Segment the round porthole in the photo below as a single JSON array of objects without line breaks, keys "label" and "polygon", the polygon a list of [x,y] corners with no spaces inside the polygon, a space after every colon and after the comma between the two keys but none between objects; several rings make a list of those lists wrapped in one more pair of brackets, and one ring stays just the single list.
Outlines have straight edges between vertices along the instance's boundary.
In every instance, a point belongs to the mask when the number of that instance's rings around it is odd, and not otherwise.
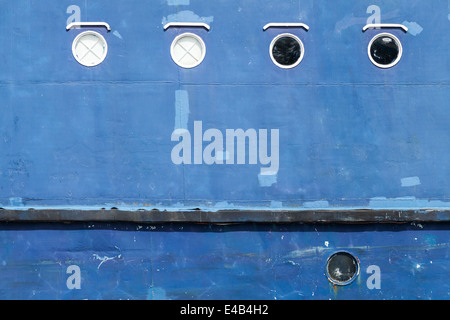
[{"label": "round porthole", "polygon": [[172,43],[170,51],[173,61],[178,65],[183,68],[193,68],[199,65],[203,60],[205,56],[206,52],[206,47],[202,39],[198,35],[191,33],[184,33],[177,36]]},{"label": "round porthole", "polygon": [[304,47],[302,41],[296,36],[292,34],[288,33],[284,33],[277,36],[272,40],[270,47],[270,56],[274,64],[281,68],[287,69],[296,67],[300,63],[303,58],[304,54]]},{"label": "round porthole", "polygon": [[97,65],[103,62],[106,57],[108,49],[107,43],[103,36],[96,32],[92,31],[86,31],[78,35],[73,42],[72,49],[73,54],[76,60],[81,64],[88,67],[92,67]]},{"label": "round porthole", "polygon": [[354,256],[347,252],[342,251],[335,253],[328,258],[326,266],[326,274],[329,281],[337,285],[345,285],[349,284],[358,276],[359,272],[359,262]]},{"label": "round porthole", "polygon": [[378,67],[383,68],[388,68],[392,67],[398,63],[401,58],[402,54],[402,46],[398,38],[393,35],[389,33],[381,33],[372,38],[368,46],[368,55],[373,64]]}]

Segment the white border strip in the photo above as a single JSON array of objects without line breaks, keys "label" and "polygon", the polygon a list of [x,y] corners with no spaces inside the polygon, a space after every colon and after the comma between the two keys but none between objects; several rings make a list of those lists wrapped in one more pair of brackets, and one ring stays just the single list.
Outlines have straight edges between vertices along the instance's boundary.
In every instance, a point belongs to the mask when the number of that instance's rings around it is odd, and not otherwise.
[{"label": "white border strip", "polygon": [[307,31],[309,30],[309,26],[303,23],[267,23],[263,28],[264,31],[272,27],[296,27],[303,28]]},{"label": "white border strip", "polygon": [[403,29],[404,32],[407,32],[408,30],[409,29],[405,26],[401,24],[368,24],[364,26],[362,30],[364,32],[369,29],[380,28],[399,28]]},{"label": "white border strip", "polygon": [[199,22],[170,22],[165,25],[164,26],[164,30],[166,30],[171,27],[202,27],[209,31],[210,30],[210,26],[208,24]]}]

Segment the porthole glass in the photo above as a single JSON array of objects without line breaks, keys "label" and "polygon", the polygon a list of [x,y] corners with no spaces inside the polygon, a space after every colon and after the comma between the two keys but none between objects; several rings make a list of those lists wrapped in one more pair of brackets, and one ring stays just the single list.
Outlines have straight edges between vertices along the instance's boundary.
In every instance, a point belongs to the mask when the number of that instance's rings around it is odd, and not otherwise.
[{"label": "porthole glass", "polygon": [[281,34],[274,38],[270,46],[270,54],[271,58],[275,65],[281,68],[293,68],[299,64],[303,58],[304,54],[304,47],[302,41],[298,37],[292,34],[287,33]]},{"label": "porthole glass", "polygon": [[339,285],[346,285],[350,283],[358,276],[359,272],[359,262],[354,256],[347,252],[339,252],[332,254],[328,259],[326,267],[326,271],[328,279],[333,283]]},{"label": "porthole glass", "polygon": [[106,41],[103,36],[96,32],[92,31],[86,31],[78,35],[73,42],[72,49],[73,54],[76,60],[81,64],[88,67],[92,67],[97,65],[104,61],[106,57],[108,49]]},{"label": "porthole glass", "polygon": [[203,41],[198,35],[190,33],[183,33],[175,38],[171,46],[171,56],[174,62],[178,65],[183,68],[193,68],[199,65],[204,59],[206,53],[206,49],[205,45]]},{"label": "porthole glass", "polygon": [[375,36],[370,42],[368,48],[368,54],[370,59],[375,66],[382,68],[388,68],[392,67],[397,64],[400,59],[402,55],[402,47],[400,42],[397,37],[391,34],[387,33],[382,33]]}]

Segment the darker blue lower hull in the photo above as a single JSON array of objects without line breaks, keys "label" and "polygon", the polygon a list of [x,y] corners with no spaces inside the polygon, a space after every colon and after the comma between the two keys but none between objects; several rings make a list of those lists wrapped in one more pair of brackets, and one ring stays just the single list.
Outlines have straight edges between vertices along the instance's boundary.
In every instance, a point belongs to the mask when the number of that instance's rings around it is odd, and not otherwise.
[{"label": "darker blue lower hull", "polygon": [[[450,285],[448,281],[450,248],[449,225],[445,223],[367,224],[354,225],[336,224],[237,224],[233,225],[191,224],[75,223],[5,223],[0,226],[0,299],[200,299],[259,299],[263,300],[332,299],[450,299]],[[325,266],[329,255],[343,250],[353,254],[359,261],[360,272],[351,284],[344,286],[333,285],[325,276]]]}]

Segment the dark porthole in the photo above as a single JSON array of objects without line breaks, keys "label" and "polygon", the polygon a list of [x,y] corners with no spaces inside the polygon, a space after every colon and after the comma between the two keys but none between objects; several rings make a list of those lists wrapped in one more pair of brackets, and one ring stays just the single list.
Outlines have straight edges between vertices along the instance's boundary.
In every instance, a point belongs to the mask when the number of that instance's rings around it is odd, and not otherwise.
[{"label": "dark porthole", "polygon": [[400,59],[402,55],[402,47],[400,41],[394,35],[387,33],[384,33],[376,35],[369,44],[368,49],[368,54],[370,59],[375,66],[382,68],[389,68],[397,64]]},{"label": "dark porthole", "polygon": [[330,281],[335,284],[340,285],[345,285],[349,284],[358,276],[359,272],[359,262],[354,256],[349,253],[345,252],[337,252],[328,258],[326,269],[327,276]]},{"label": "dark porthole", "polygon": [[281,34],[274,38],[270,46],[270,54],[271,58],[275,65],[281,68],[292,68],[296,66],[300,63],[303,58],[304,54],[304,49],[303,44],[299,38],[293,34],[285,33],[286,34]]}]

